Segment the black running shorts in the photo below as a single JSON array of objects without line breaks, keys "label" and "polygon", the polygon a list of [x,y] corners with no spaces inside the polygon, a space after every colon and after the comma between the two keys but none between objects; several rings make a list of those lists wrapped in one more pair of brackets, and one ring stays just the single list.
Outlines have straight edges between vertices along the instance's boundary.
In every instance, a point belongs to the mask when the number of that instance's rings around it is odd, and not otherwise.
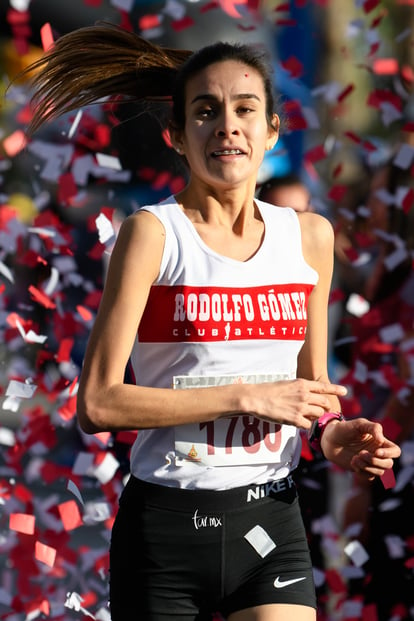
[{"label": "black running shorts", "polygon": [[291,476],[280,481],[223,491],[180,490],[139,481],[131,476],[121,496],[119,509],[113,528],[110,552],[110,602],[112,621],[164,621],[171,619],[186,621],[208,621],[218,611],[224,616],[235,611],[263,604],[277,603],[306,605],[316,608],[312,566],[294,484]]}]

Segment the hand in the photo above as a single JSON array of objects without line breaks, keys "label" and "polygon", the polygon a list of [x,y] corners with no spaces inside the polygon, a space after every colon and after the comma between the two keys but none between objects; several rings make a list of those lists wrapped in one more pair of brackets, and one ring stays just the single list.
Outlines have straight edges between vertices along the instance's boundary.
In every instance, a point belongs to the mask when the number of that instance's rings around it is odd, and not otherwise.
[{"label": "hand", "polygon": [[382,426],[378,423],[362,418],[357,418],[349,421],[332,421],[326,427],[322,436],[321,447],[326,458],[345,470],[352,470],[362,476],[371,480],[377,476],[382,476],[385,471],[393,467],[393,460],[401,455],[400,448],[384,436]]},{"label": "hand", "polygon": [[[247,391],[247,401],[243,411],[250,412],[257,417],[270,422],[292,425],[302,429],[309,430],[313,421],[332,409],[337,398],[345,395],[347,391],[346,387],[328,382],[299,378],[299,379],[258,384],[244,385]],[[339,407],[339,401],[336,406]]]}]

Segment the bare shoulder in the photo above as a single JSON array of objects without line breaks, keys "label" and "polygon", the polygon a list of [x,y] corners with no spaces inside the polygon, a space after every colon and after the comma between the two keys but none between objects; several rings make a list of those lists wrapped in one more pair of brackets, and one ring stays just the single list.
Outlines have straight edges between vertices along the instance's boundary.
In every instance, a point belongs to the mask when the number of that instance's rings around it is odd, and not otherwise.
[{"label": "bare shoulder", "polygon": [[154,237],[165,237],[165,232],[164,227],[160,220],[155,215],[149,211],[144,210],[140,210],[128,216],[122,223],[119,234],[126,238],[144,235],[147,239],[150,235],[154,240]]},{"label": "bare shoulder", "polygon": [[314,242],[318,242],[324,243],[332,241],[333,237],[333,227],[329,220],[325,217],[319,214],[312,212],[300,212],[298,215],[303,239],[305,240],[308,236],[311,237]]},{"label": "bare shoulder", "polygon": [[302,241],[302,246],[305,259],[313,266],[318,269],[327,259],[329,263],[333,254],[334,232],[332,225],[328,219],[321,215],[311,212],[303,212],[298,214],[301,229]]},{"label": "bare shoulder", "polygon": [[135,275],[145,273],[151,280],[157,276],[165,243],[165,229],[160,220],[150,212],[142,210],[128,216],[123,222],[120,228],[115,245],[112,252],[110,264],[110,274],[115,272],[115,278],[125,278],[127,274]]}]

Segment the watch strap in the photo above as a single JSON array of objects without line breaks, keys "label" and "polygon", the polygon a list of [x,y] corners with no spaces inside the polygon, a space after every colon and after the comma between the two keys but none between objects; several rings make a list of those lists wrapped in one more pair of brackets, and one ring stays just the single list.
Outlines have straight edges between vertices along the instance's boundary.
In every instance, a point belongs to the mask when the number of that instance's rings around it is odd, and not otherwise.
[{"label": "watch strap", "polygon": [[345,420],[343,414],[339,412],[327,412],[313,422],[309,435],[309,443],[312,448],[316,451],[321,451],[321,440],[324,430],[329,422],[333,420],[338,420],[340,421]]}]

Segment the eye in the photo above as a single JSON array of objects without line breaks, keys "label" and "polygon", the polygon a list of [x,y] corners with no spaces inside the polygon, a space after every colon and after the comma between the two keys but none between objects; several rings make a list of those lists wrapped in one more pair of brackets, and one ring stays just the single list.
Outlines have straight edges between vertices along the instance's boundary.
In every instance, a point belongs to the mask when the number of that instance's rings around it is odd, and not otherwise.
[{"label": "eye", "polygon": [[210,118],[214,116],[215,112],[215,110],[210,106],[206,107],[204,107],[199,109],[197,112],[197,116],[200,118]]},{"label": "eye", "polygon": [[239,107],[238,105],[237,112],[239,114],[248,114],[252,112],[254,112],[254,108],[252,106],[248,105],[240,105]]}]

